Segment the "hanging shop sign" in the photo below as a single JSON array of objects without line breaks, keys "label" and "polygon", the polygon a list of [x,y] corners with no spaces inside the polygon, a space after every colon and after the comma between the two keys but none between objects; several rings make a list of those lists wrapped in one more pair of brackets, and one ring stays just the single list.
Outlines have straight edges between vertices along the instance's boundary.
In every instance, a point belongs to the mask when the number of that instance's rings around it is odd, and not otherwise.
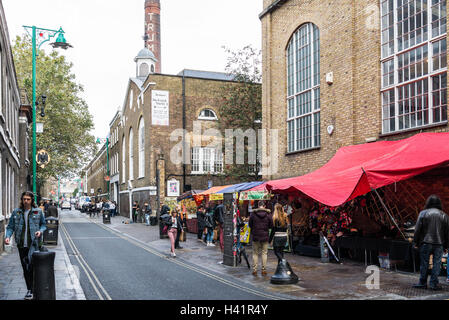
[{"label": "hanging shop sign", "polygon": [[180,183],[178,180],[174,179],[167,181],[167,196],[170,197],[178,197],[180,194]]},{"label": "hanging shop sign", "polygon": [[240,193],[240,200],[269,200],[271,196],[270,193],[269,193],[265,191],[245,191]]}]

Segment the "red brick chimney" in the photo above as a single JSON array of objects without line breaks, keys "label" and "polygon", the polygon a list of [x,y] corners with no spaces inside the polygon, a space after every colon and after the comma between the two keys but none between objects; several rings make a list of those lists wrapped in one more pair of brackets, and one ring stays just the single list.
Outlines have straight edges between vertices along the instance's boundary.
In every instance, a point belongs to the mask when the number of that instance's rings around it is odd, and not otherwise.
[{"label": "red brick chimney", "polygon": [[157,60],[155,73],[161,73],[161,39],[160,16],[161,7],[160,4],[160,0],[145,0],[145,47],[153,52]]}]

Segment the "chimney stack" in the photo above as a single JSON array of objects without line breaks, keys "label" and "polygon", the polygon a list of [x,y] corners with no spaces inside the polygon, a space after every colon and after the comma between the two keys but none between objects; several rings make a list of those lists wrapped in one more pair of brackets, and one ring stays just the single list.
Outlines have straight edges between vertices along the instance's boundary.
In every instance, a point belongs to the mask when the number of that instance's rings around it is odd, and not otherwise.
[{"label": "chimney stack", "polygon": [[160,0],[145,0],[145,47],[154,53],[157,60],[155,73],[161,73],[161,37],[160,10],[161,12]]}]

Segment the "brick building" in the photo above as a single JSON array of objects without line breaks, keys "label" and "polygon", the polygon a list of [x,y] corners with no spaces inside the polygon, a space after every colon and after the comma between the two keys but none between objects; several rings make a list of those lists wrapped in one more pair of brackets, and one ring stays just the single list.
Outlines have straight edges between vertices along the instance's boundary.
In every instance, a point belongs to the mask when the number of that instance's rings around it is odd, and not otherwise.
[{"label": "brick building", "polygon": [[91,161],[83,170],[82,177],[82,181],[84,181],[84,192],[89,196],[94,196],[100,198],[109,198],[108,187],[109,189],[109,182],[104,179],[108,176],[107,165],[107,151],[106,144],[104,144]]},{"label": "brick building", "polygon": [[[157,201],[156,196],[159,189],[160,202],[166,199],[175,199],[177,195],[192,189],[207,189],[210,185],[238,182],[223,176],[223,149],[208,146],[212,140],[208,135],[207,130],[218,126],[219,108],[222,98],[222,86],[235,85],[231,77],[223,73],[185,70],[176,75],[152,73],[143,73],[146,69],[136,68],[137,72],[136,77],[130,78],[122,109],[116,114],[110,125],[110,135],[111,198],[118,200],[120,212],[123,216],[129,216],[129,200],[138,201],[142,205],[144,201],[150,200],[155,210]],[[145,49],[140,52],[135,61],[138,65],[145,61],[151,65],[155,60],[149,50]],[[185,129],[185,146],[181,143]],[[184,148],[185,162],[181,153]],[[160,174],[158,179],[156,168]],[[169,192],[169,184],[173,192]]]},{"label": "brick building", "polygon": [[[259,16],[262,24],[263,78],[263,127],[267,129],[279,129],[277,145],[278,153],[268,153],[268,162],[277,163],[278,170],[263,177],[268,180],[303,175],[319,168],[329,161],[340,147],[382,140],[393,140],[402,139],[420,132],[435,132],[448,131],[447,116],[446,1],[372,0],[351,1],[347,0],[332,0],[325,2],[317,0],[264,0],[264,10]],[[272,147],[268,139],[267,152]]]},{"label": "brick building", "polygon": [[0,4],[0,254],[3,250],[3,243],[5,229],[14,208],[18,207],[20,199],[20,195],[23,191],[30,190],[30,184],[28,151],[29,139],[28,129],[32,119],[32,115],[31,106],[29,102],[25,91],[19,88],[16,75],[11,48],[5,13],[1,1]]}]

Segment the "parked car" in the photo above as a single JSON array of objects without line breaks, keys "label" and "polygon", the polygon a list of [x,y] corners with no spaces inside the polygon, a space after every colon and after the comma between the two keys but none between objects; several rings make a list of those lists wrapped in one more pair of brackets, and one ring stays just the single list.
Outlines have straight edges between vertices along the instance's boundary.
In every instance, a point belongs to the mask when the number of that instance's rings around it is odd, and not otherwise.
[{"label": "parked car", "polygon": [[69,201],[63,201],[63,202],[61,206],[61,210],[62,210],[66,209],[71,210],[71,205]]}]

